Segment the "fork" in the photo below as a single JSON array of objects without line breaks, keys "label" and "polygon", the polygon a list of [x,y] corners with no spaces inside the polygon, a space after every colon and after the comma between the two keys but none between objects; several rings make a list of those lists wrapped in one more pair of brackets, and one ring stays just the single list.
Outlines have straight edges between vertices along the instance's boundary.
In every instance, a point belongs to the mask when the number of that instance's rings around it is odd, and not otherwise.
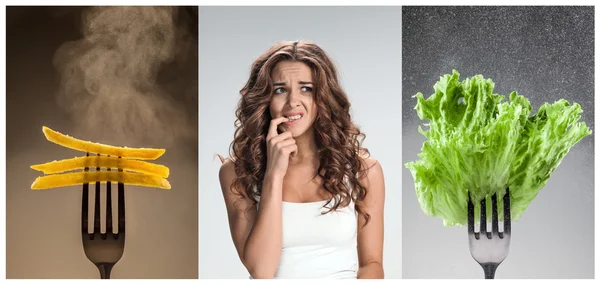
[{"label": "fork", "polygon": [[479,232],[474,232],[474,207],[469,192],[468,207],[468,228],[469,248],[472,256],[482,267],[484,271],[485,279],[494,279],[496,269],[507,256],[509,251],[511,232],[510,197],[508,187],[503,198],[504,222],[503,232],[499,232],[498,221],[497,194],[493,194],[492,199],[492,232],[487,232],[486,205],[486,200],[485,198],[480,201],[480,228]]},{"label": "fork", "polygon": [[[94,228],[92,233],[88,233],[88,213],[89,183],[83,183],[81,222],[83,248],[87,258],[99,269],[101,279],[110,279],[110,274],[113,267],[120,259],[124,253],[125,235],[125,210],[124,187],[124,183],[118,183],[118,222],[117,227],[118,233],[113,233],[112,212],[112,205],[111,182],[107,180],[106,187],[106,232],[101,234],[100,189],[100,183],[96,181],[95,186]],[[84,171],[89,171],[89,167],[85,167]],[[88,151],[85,156],[90,156]],[[101,167],[96,167],[97,172]],[[119,173],[124,170],[118,169]],[[107,170],[112,171],[109,167]]]}]

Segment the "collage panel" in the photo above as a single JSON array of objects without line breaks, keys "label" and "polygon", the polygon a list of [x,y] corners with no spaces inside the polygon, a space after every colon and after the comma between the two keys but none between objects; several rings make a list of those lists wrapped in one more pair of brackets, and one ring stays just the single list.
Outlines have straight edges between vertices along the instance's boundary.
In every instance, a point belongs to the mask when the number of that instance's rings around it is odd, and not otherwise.
[{"label": "collage panel", "polygon": [[200,278],[217,279],[280,278],[285,279],[308,278],[401,278],[400,225],[400,154],[400,90],[399,85],[401,57],[400,7],[202,7],[200,12]]},{"label": "collage panel", "polygon": [[404,6],[402,15],[403,51],[402,59],[403,159],[403,278],[413,279],[430,278],[454,279],[479,278],[544,278],[590,279],[594,277],[594,70],[594,6],[482,6],[434,7]]},{"label": "collage panel", "polygon": [[198,7],[142,6],[7,6],[6,12],[6,53],[6,189],[6,279],[198,279],[198,53]]}]

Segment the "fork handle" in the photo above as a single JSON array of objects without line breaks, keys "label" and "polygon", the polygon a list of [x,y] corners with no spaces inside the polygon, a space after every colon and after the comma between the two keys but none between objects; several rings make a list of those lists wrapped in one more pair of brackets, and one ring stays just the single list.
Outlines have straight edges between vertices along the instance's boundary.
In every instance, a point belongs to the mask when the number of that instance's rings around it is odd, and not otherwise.
[{"label": "fork handle", "polygon": [[98,263],[100,264],[96,264],[100,272],[101,279],[110,279],[110,274],[114,264],[106,263]]},{"label": "fork handle", "polygon": [[498,264],[494,263],[483,263],[485,264],[481,264],[481,265],[483,268],[485,276],[485,279],[494,279],[496,268],[497,270]]}]

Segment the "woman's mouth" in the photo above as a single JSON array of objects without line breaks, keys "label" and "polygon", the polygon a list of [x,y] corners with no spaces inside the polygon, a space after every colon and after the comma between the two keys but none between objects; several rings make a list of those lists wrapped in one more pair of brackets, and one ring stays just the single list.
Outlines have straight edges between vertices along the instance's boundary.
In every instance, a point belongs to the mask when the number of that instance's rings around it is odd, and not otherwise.
[{"label": "woman's mouth", "polygon": [[303,117],[303,114],[293,114],[289,115],[283,115],[290,120],[284,123],[285,126],[289,126],[294,124],[298,121]]}]

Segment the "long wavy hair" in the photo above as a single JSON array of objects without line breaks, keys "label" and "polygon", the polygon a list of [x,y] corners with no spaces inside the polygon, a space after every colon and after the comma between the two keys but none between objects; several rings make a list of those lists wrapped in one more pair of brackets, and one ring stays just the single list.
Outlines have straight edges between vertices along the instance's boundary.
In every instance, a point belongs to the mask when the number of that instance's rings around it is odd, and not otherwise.
[{"label": "long wavy hair", "polygon": [[256,204],[260,196],[267,163],[266,136],[271,118],[269,107],[273,85],[271,74],[276,64],[282,61],[297,61],[305,63],[312,71],[314,90],[314,98],[317,108],[317,114],[313,126],[319,160],[318,170],[314,178],[320,176],[323,182],[323,188],[332,195],[326,204],[333,202],[323,214],[345,207],[354,202],[356,211],[365,217],[367,224],[371,216],[362,210],[367,188],[359,182],[366,172],[366,167],[361,158],[370,155],[368,149],[361,146],[365,136],[351,120],[350,103],[346,94],[339,84],[337,70],[329,56],[317,45],[308,41],[286,41],[275,44],[252,64],[249,80],[240,91],[241,97],[236,112],[235,130],[234,139],[230,146],[230,154],[233,160],[237,177],[233,182],[232,189],[237,189],[238,194],[251,199]]}]

